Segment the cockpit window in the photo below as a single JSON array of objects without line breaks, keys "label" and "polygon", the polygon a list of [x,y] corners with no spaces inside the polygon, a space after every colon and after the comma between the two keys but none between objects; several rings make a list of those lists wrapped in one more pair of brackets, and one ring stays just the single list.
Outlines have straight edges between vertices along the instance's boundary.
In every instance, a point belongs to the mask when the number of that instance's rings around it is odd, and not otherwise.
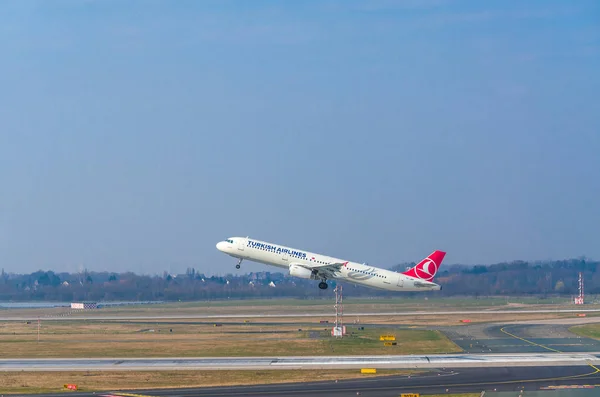
[{"label": "cockpit window", "polygon": [[233,240],[229,239],[227,239],[226,242],[231,243],[233,244]]}]

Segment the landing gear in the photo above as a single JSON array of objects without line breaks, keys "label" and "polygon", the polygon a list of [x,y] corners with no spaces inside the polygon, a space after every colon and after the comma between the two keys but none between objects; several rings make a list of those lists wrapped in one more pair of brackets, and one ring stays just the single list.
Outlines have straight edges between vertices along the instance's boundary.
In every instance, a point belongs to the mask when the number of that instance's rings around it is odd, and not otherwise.
[{"label": "landing gear", "polygon": [[321,281],[323,282],[320,282],[318,286],[319,286],[320,289],[324,290],[328,288],[328,284],[324,281]]},{"label": "landing gear", "polygon": [[238,262],[238,264],[236,264],[236,269],[240,269],[242,261],[243,261],[243,258],[240,258]]}]

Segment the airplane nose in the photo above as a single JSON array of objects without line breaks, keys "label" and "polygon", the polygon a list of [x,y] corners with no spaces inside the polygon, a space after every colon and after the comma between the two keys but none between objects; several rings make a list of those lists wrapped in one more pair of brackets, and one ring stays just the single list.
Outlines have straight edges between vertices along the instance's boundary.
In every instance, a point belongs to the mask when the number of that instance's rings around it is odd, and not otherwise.
[{"label": "airplane nose", "polygon": [[216,248],[220,251],[224,252],[226,248],[227,245],[226,242],[222,241],[216,244]]}]

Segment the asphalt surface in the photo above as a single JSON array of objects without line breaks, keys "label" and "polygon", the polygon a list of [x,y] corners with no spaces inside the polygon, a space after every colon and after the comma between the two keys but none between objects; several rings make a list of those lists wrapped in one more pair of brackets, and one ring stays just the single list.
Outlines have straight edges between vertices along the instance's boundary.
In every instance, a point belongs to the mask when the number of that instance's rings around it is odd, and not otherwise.
[{"label": "asphalt surface", "polygon": [[[72,392],[68,394],[75,397],[122,396],[128,397],[157,396],[181,397],[238,396],[257,397],[272,396],[298,397],[302,396],[321,397],[329,396],[336,397],[348,396],[381,397],[396,397],[403,393],[421,393],[419,394],[480,392],[484,390],[512,391],[523,390],[538,390],[542,387],[564,385],[593,385],[600,384],[600,371],[590,366],[581,366],[577,367],[522,367],[500,368],[468,368],[456,370],[442,369],[425,374],[409,376],[369,377],[365,379],[304,383],[230,387],[184,388],[156,390],[139,390],[127,392],[111,391],[90,393]],[[45,394],[38,397],[53,397],[57,394]]]},{"label": "asphalt surface", "polygon": [[579,336],[567,330],[572,325],[560,324],[511,324],[507,325],[489,324],[470,324],[463,326],[433,327],[428,328],[438,329],[466,352],[471,353],[536,353],[561,352],[568,353],[593,352],[600,351],[600,341]]},{"label": "asphalt surface", "polygon": [[232,357],[199,357],[195,358],[183,357],[161,358],[103,358],[89,359],[85,358],[75,359],[46,358],[34,359],[0,359],[0,371],[89,371],[93,370],[128,371],[159,370],[227,370],[235,369],[252,370],[264,369],[273,370],[308,369],[381,368],[436,368],[441,367],[454,368],[475,367],[536,366],[572,366],[594,364],[600,365],[600,359],[598,354],[545,352],[547,353],[516,353],[504,355],[465,354],[413,355],[340,356]]},{"label": "asphalt surface", "polygon": [[[86,315],[77,313],[73,313],[54,316],[43,317],[44,321],[87,320],[159,320],[182,319],[225,319],[274,318],[295,318],[308,317],[331,316],[330,312],[315,313],[247,314],[188,314],[164,315],[104,315],[91,313]],[[600,312],[600,309],[544,309],[540,310],[476,310],[454,311],[414,311],[392,312],[368,312],[360,313],[346,312],[344,316],[356,316],[360,317],[379,316],[437,316],[460,315],[487,314],[525,314],[558,313],[589,313]],[[16,316],[0,316],[0,321],[30,321],[37,320],[39,316],[28,316],[18,315]]]}]

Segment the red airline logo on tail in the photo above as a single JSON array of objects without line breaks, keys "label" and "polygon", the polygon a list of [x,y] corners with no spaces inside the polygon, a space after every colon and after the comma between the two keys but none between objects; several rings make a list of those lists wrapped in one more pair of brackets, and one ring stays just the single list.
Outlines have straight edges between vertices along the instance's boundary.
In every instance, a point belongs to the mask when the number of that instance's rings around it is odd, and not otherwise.
[{"label": "red airline logo on tail", "polygon": [[442,251],[435,251],[430,255],[424,259],[415,266],[402,274],[412,277],[427,281],[431,281],[434,277],[438,270],[444,258],[446,253]]}]

